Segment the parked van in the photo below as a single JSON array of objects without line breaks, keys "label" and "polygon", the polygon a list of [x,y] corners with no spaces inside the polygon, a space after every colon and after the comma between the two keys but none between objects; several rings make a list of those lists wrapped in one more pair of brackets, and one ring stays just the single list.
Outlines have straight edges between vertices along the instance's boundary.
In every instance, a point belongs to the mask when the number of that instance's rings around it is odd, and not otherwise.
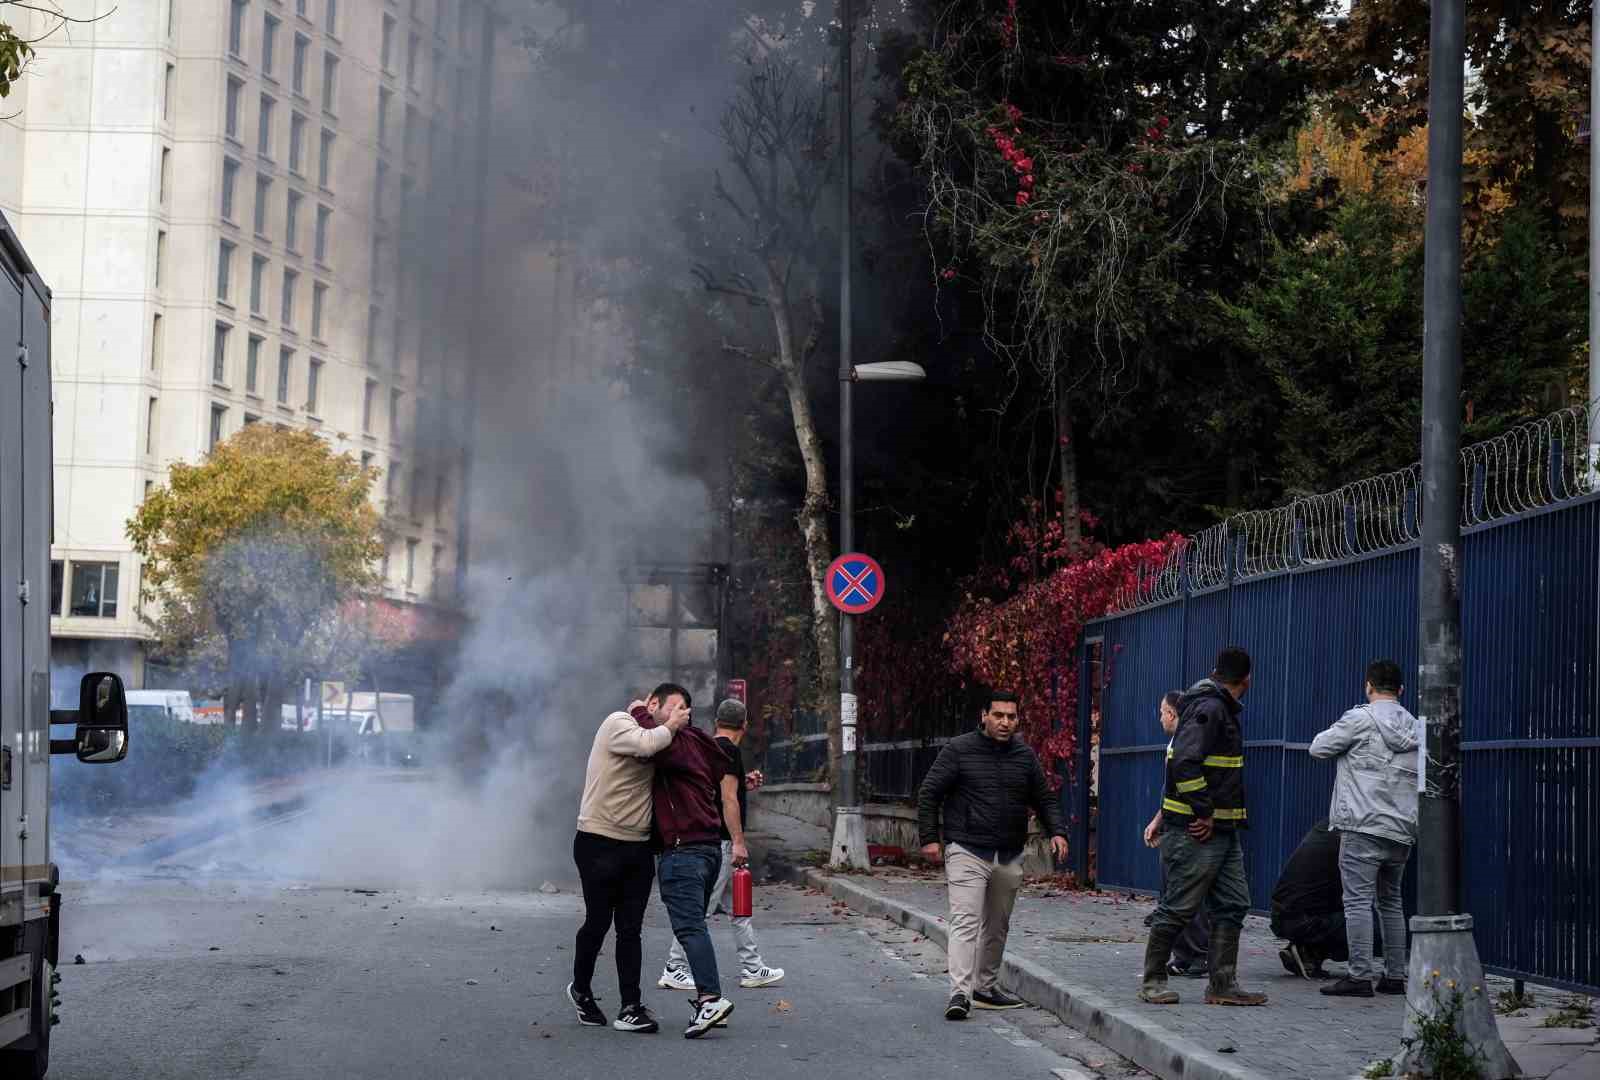
[{"label": "parked van", "polygon": [[189,691],[167,690],[140,690],[125,692],[131,722],[136,724],[143,718],[162,717],[184,723],[195,723],[197,718]]}]

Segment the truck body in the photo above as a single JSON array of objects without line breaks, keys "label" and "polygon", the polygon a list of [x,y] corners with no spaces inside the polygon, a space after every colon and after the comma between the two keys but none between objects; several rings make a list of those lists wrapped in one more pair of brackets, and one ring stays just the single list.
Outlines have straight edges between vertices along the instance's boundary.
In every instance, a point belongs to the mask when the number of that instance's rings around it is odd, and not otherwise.
[{"label": "truck body", "polygon": [[[50,755],[76,751],[81,761],[116,761],[127,753],[127,711],[120,679],[99,672],[83,677],[79,710],[52,714],[50,707],[50,556],[53,502],[50,353],[50,295],[4,217],[0,215],[0,400],[0,1077],[42,1077],[46,1071],[59,937],[59,872],[50,859]],[[113,713],[120,709],[120,739],[94,739],[95,713],[104,708],[109,732],[115,732]],[[76,739],[51,740],[51,722],[77,723]],[[98,697],[87,692],[91,684],[102,687]]]}]

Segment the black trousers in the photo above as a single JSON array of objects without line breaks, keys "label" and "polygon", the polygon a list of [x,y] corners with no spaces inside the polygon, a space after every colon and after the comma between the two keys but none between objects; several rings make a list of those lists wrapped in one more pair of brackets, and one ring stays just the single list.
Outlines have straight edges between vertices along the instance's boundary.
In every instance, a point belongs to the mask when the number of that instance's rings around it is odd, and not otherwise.
[{"label": "black trousers", "polygon": [[[1342,910],[1312,914],[1274,909],[1271,921],[1271,929],[1274,936],[1285,939],[1304,950],[1317,960],[1347,961],[1349,957],[1345,929],[1345,915]],[[1375,955],[1382,955],[1381,926],[1375,919],[1374,934]]]},{"label": "black trousers", "polygon": [[580,875],[587,917],[577,933],[573,980],[576,993],[592,993],[593,971],[607,932],[614,926],[616,934],[616,957],[621,1005],[641,1003],[642,922],[655,877],[655,862],[649,841],[623,841],[579,831],[574,840],[574,859]]}]

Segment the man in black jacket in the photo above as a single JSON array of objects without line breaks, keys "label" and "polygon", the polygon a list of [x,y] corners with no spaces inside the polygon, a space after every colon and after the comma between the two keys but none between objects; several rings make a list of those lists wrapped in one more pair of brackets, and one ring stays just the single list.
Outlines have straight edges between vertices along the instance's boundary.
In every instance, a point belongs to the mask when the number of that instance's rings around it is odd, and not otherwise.
[{"label": "man in black jacket", "polygon": [[1237,956],[1242,923],[1251,906],[1240,833],[1248,824],[1244,784],[1244,740],[1240,701],[1250,686],[1252,661],[1244,649],[1231,646],[1220,651],[1212,675],[1195,684],[1179,702],[1180,718],[1166,767],[1161,854],[1167,873],[1167,886],[1160,901],[1147,946],[1140,1000],[1155,1005],[1177,1004],[1180,996],[1166,986],[1172,943],[1204,903],[1211,915],[1209,984],[1203,999],[1209,1004],[1252,1006],[1266,1004],[1266,995],[1246,991],[1237,983]]},{"label": "man in black jacket", "polygon": [[1018,1009],[1024,1003],[1000,989],[997,981],[1015,899],[1022,880],[1022,856],[1027,840],[1030,809],[1041,818],[1057,860],[1067,857],[1066,834],[1057,804],[1036,755],[1016,735],[1020,720],[1017,695],[998,691],[990,694],[977,731],[958,736],[945,746],[924,780],[919,792],[919,831],[925,857],[938,862],[941,808],[950,912],[948,957],[952,991],[945,1015],[948,1020],[966,1019],[971,1009]]},{"label": "man in black jacket", "polygon": [[[1278,955],[1287,972],[1309,978],[1328,978],[1321,965],[1327,960],[1342,962],[1348,960],[1342,878],[1339,865],[1340,833],[1330,830],[1326,818],[1315,823],[1287,862],[1275,886],[1271,900],[1271,932],[1291,944]],[[1381,955],[1381,933],[1375,952]]]}]

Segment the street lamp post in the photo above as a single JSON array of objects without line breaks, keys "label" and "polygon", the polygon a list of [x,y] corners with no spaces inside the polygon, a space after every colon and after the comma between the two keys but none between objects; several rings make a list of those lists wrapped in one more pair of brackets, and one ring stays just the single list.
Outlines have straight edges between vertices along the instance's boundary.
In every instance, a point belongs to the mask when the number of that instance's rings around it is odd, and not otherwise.
[{"label": "street lamp post", "polygon": [[1418,702],[1425,738],[1419,752],[1418,913],[1411,921],[1411,949],[1407,983],[1406,1040],[1396,1073],[1434,1073],[1419,1035],[1419,1022],[1455,1012],[1456,1030],[1478,1053],[1484,1080],[1502,1080],[1522,1073],[1501,1041],[1474,940],[1472,916],[1462,911],[1460,888],[1460,760],[1462,652],[1460,590],[1463,575],[1460,521],[1461,477],[1460,459],[1462,142],[1465,51],[1465,0],[1433,0],[1431,11],[1428,180],[1425,249],[1421,541],[1420,545]]}]

